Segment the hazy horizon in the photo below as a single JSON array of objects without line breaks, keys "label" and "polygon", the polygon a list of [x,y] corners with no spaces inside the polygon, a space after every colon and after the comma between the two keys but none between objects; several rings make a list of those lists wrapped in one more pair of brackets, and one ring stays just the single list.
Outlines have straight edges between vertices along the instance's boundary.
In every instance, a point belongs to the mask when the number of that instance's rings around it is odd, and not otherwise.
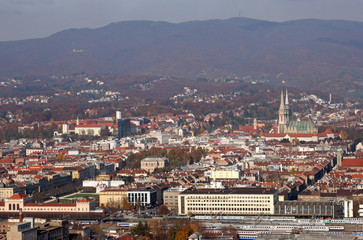
[{"label": "hazy horizon", "polygon": [[60,31],[72,28],[96,28],[105,26],[113,22],[136,20],[164,21],[176,23],[196,20],[225,19],[236,17],[242,17],[279,22],[304,19],[339,20],[346,20],[363,22],[363,1],[359,0],[236,0],[153,0],[109,0],[105,1],[97,0],[2,0],[0,4],[0,26],[1,32],[0,41],[7,41],[46,37]]}]

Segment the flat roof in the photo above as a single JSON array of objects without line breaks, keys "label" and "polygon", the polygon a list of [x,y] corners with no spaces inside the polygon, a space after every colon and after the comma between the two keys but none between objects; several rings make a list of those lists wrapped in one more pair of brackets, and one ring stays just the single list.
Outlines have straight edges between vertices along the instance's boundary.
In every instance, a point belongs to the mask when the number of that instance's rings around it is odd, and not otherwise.
[{"label": "flat roof", "polygon": [[207,188],[201,188],[199,189],[195,188],[191,188],[186,190],[179,194],[212,194],[231,195],[244,194],[248,195],[255,194],[273,194],[277,192],[277,190],[265,188],[253,188],[249,187],[247,188],[225,188],[221,189]]}]

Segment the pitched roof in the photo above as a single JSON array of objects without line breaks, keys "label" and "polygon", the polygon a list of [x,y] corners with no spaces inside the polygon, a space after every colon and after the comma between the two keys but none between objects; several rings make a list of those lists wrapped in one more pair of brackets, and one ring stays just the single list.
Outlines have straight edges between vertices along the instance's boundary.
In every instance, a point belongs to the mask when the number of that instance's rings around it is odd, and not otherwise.
[{"label": "pitched roof", "polygon": [[342,166],[347,167],[363,167],[363,158],[345,158],[344,160],[343,158]]},{"label": "pitched roof", "polygon": [[23,193],[19,194],[15,194],[13,195],[8,199],[19,199],[17,200],[22,199],[30,197],[29,196]]}]

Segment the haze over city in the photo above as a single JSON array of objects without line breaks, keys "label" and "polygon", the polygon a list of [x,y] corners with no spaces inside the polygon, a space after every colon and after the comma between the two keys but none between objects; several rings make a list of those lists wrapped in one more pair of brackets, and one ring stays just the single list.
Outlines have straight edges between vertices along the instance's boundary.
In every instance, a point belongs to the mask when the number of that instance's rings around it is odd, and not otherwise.
[{"label": "haze over city", "polygon": [[363,239],[363,0],[93,0],[0,0],[0,239],[13,240],[105,240],[224,240],[339,239],[350,240]]}]

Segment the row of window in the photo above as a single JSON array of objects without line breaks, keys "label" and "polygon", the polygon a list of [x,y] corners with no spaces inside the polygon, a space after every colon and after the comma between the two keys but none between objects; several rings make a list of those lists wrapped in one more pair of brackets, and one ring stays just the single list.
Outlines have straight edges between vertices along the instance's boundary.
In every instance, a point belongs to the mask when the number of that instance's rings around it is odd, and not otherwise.
[{"label": "row of window", "polygon": [[236,207],[241,206],[257,206],[255,207],[269,206],[269,204],[222,204],[224,203],[218,204],[204,204],[198,203],[195,203],[191,204],[187,204],[190,206],[204,206],[208,205],[219,206],[238,206]]},{"label": "row of window", "polygon": [[215,208],[217,207],[209,208],[198,208],[188,207],[188,211],[254,211],[263,212],[270,211],[270,208]]},{"label": "row of window", "polygon": [[200,203],[198,202],[206,203],[211,202],[215,202],[220,203],[218,202],[225,203],[240,203],[247,202],[251,203],[249,202],[256,203],[270,203],[270,200],[210,200],[212,199],[206,200],[193,200],[195,199],[191,200],[189,198],[188,202],[192,203],[196,202]]},{"label": "row of window", "polygon": [[225,195],[226,196],[222,195],[190,195],[186,197],[189,199],[206,199],[204,198],[211,199],[269,199],[272,197],[270,196],[243,196]]}]

